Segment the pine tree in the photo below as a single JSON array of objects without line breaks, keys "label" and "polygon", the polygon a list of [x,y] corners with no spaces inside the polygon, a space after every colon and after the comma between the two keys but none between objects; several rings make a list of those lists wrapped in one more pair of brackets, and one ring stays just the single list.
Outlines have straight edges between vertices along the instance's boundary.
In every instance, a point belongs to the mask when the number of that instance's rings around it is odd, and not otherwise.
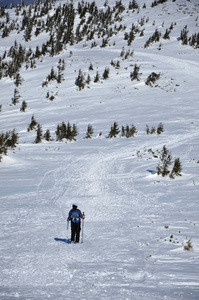
[{"label": "pine tree", "polygon": [[147,134],[150,134],[150,130],[148,125],[146,125],[146,130]]},{"label": "pine tree", "polygon": [[181,32],[180,36],[180,40],[182,40],[182,45],[187,45],[188,43],[188,32],[189,32],[187,28],[187,25],[186,25]]},{"label": "pine tree", "polygon": [[146,85],[150,85],[152,87],[155,82],[160,78],[160,74],[158,74],[154,72],[152,72],[147,78],[147,80],[145,82]]},{"label": "pine tree", "polygon": [[32,115],[31,119],[31,123],[30,123],[28,128],[27,131],[29,132],[31,130],[35,129],[38,123],[37,122],[34,117],[34,115]]},{"label": "pine tree", "polygon": [[114,122],[113,127],[112,125],[109,133],[109,138],[111,138],[115,137],[119,134],[120,130],[119,130],[117,122]]},{"label": "pine tree", "polygon": [[75,140],[76,141],[75,137],[78,135],[78,129],[76,125],[74,124],[73,123],[72,132],[72,140]]},{"label": "pine tree", "polygon": [[92,63],[90,63],[89,70],[94,70]]},{"label": "pine tree", "polygon": [[57,137],[57,141],[61,141],[62,137],[61,127],[58,123],[57,128],[55,132],[55,133]]},{"label": "pine tree", "polygon": [[3,29],[2,38],[8,37],[9,35],[9,30],[7,26],[6,25]]},{"label": "pine tree", "polygon": [[31,23],[30,21],[25,30],[25,40],[26,42],[30,40],[31,40],[32,25],[32,21]]},{"label": "pine tree", "polygon": [[23,100],[22,105],[20,109],[20,111],[25,112],[26,108],[27,110],[27,104],[25,100],[24,102]]},{"label": "pine tree", "polygon": [[57,74],[55,72],[53,67],[52,66],[50,74],[47,76],[47,80],[49,81],[53,80],[57,80]]},{"label": "pine tree", "polygon": [[129,137],[134,137],[135,133],[137,133],[137,130],[135,126],[133,125],[132,125],[129,131]]},{"label": "pine tree", "polygon": [[37,133],[35,141],[35,143],[41,143],[42,139],[42,127],[39,123],[37,126]]},{"label": "pine tree", "polygon": [[86,81],[87,84],[89,85],[91,81],[91,78],[89,74],[88,75]]},{"label": "pine tree", "polygon": [[0,132],[0,162],[2,158],[2,155],[6,155],[7,154],[7,150],[6,141],[9,136],[9,135],[6,131],[6,134],[2,132],[1,134]]},{"label": "pine tree", "polygon": [[156,133],[156,129],[153,125],[151,128],[151,134],[155,134]]},{"label": "pine tree", "polygon": [[36,63],[35,59],[31,59],[31,63],[30,67],[33,69],[36,68]]},{"label": "pine tree", "polygon": [[19,73],[16,74],[15,83],[17,87],[22,84],[22,79]]},{"label": "pine tree", "polygon": [[64,77],[62,72],[60,68],[58,68],[58,71],[57,82],[60,83],[64,80]]},{"label": "pine tree", "polygon": [[136,1],[134,0],[131,1],[133,2],[129,2],[129,9],[138,9],[139,7]]},{"label": "pine tree", "polygon": [[94,83],[95,83],[99,82],[100,78],[99,72],[97,70],[96,75],[94,79]]},{"label": "pine tree", "polygon": [[72,128],[70,122],[68,121],[66,128],[66,137],[65,135],[66,139],[67,139],[71,141],[72,141]]},{"label": "pine tree", "polygon": [[122,128],[121,132],[122,130],[121,137],[125,137],[125,128],[122,124]]},{"label": "pine tree", "polygon": [[139,81],[140,80],[139,76],[140,72],[139,74],[140,67],[138,66],[136,65],[138,64],[135,64],[134,69],[135,70],[131,73],[130,78],[131,76],[131,81],[135,80]]},{"label": "pine tree", "polygon": [[14,89],[13,105],[14,104],[15,105],[19,102],[19,98],[22,96],[19,95],[19,91],[16,89]]},{"label": "pine tree", "polygon": [[91,124],[88,124],[87,132],[86,135],[86,139],[89,139],[93,136],[92,135],[94,132],[93,128]]},{"label": "pine tree", "polygon": [[130,130],[129,125],[126,125],[125,130],[125,135],[128,139],[130,136]]},{"label": "pine tree", "polygon": [[12,130],[14,131],[10,131],[7,133],[7,137],[5,143],[6,147],[8,147],[12,148],[16,147],[16,144],[18,140],[18,135],[15,131],[15,129]]},{"label": "pine tree", "polygon": [[85,80],[84,76],[80,68],[78,76],[76,80],[76,85],[78,86],[79,90],[85,89],[84,88],[86,83]]},{"label": "pine tree", "polygon": [[44,135],[44,139],[47,141],[52,141],[50,131],[51,130],[47,129]]},{"label": "pine tree", "polygon": [[174,162],[174,165],[172,170],[170,174],[170,178],[173,179],[176,177],[174,176],[182,176],[182,174],[180,174],[182,170],[182,168],[181,163],[179,158],[176,158]]},{"label": "pine tree", "polygon": [[16,147],[17,141],[18,143],[18,135],[15,131],[15,129],[13,129],[13,131],[11,133],[11,147]]},{"label": "pine tree", "polygon": [[110,71],[108,67],[106,67],[103,74],[103,79],[108,79],[109,77],[109,71]]},{"label": "pine tree", "polygon": [[157,128],[157,134],[159,135],[164,132],[164,127],[162,123],[160,122]]},{"label": "pine tree", "polygon": [[169,33],[170,35],[170,30],[166,29],[165,33],[163,37],[163,39],[168,39],[169,41],[170,38]]},{"label": "pine tree", "polygon": [[129,47],[132,43],[133,40],[134,42],[135,37],[135,33],[134,28],[132,28],[128,38],[128,43],[127,43]]},{"label": "pine tree", "polygon": [[39,58],[41,56],[41,52],[38,45],[37,47],[36,45],[35,58]]},{"label": "pine tree", "polygon": [[162,149],[162,150],[159,161],[157,168],[157,173],[158,175],[162,175],[164,177],[168,175],[170,171],[168,170],[170,169],[168,169],[172,162],[172,157],[170,151],[166,148],[165,144]]}]

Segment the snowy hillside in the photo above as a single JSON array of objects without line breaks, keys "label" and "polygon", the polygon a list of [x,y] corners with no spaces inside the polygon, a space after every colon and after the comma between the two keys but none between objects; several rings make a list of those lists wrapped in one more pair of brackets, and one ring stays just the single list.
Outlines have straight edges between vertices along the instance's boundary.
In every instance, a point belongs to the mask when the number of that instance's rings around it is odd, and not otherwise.
[{"label": "snowy hillside", "polygon": [[[139,1],[92,1],[83,2],[59,0],[38,2],[29,6],[22,6],[4,9],[4,5],[13,1],[1,1],[0,18],[0,176],[0,202],[1,206],[0,221],[1,244],[0,299],[89,299],[178,300],[199,298],[199,178],[199,118],[199,4],[197,0]],[[67,215],[74,201],[86,216],[84,223],[83,244],[69,244],[70,232],[67,228]],[[165,170],[165,177],[157,167],[164,168],[163,149],[168,150],[167,159],[172,161]],[[182,168],[176,172],[174,166],[179,160]],[[93,131],[90,138],[86,138],[89,126]],[[15,136],[17,143],[12,142]]]}]

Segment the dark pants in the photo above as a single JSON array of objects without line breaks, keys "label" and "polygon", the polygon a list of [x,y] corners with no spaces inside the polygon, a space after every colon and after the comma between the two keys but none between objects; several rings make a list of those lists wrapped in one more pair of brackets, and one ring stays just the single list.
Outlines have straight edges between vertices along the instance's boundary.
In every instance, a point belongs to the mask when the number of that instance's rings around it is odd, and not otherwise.
[{"label": "dark pants", "polygon": [[71,222],[71,242],[75,242],[79,243],[80,233],[81,229],[80,222],[77,223]]}]

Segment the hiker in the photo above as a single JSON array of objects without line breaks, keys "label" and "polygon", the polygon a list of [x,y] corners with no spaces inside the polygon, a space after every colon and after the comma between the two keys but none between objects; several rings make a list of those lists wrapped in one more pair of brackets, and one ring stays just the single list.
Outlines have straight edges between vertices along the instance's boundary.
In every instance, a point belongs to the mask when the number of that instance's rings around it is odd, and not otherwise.
[{"label": "hiker", "polygon": [[79,240],[81,228],[81,219],[84,219],[85,217],[77,207],[77,204],[73,204],[72,207],[72,208],[69,212],[68,218],[67,220],[68,222],[71,221],[71,242],[74,242],[79,243]]}]

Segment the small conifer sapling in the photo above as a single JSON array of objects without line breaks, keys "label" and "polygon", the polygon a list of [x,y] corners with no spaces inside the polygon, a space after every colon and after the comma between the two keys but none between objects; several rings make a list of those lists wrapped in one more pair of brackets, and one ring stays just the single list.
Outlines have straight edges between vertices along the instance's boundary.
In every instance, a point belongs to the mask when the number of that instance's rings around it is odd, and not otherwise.
[{"label": "small conifer sapling", "polygon": [[91,139],[92,137],[92,135],[94,132],[93,128],[91,124],[88,124],[87,132],[86,135],[86,139]]}]

